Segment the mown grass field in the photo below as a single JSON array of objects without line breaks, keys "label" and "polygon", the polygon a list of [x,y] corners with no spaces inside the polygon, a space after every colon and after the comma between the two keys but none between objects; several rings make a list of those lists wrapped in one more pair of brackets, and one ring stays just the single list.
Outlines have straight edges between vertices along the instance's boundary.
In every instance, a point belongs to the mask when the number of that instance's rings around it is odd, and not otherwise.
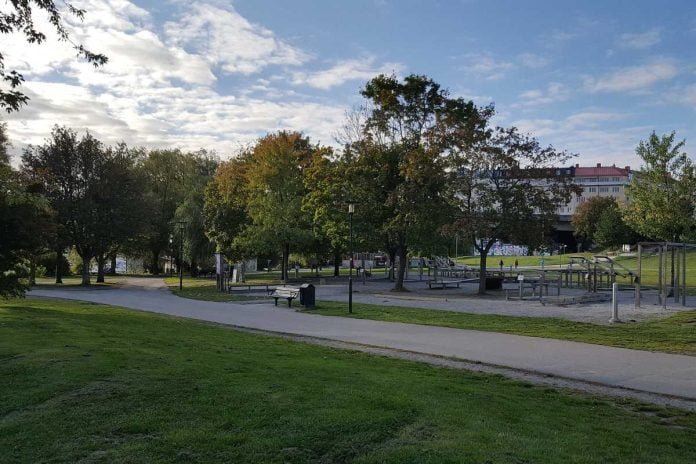
[{"label": "mown grass field", "polygon": [[404,307],[353,303],[353,314],[348,314],[346,303],[320,301],[315,309],[306,311],[316,314],[428,325],[506,333],[546,338],[551,338],[636,349],[696,355],[696,311],[689,311],[678,313],[666,318],[642,323],[618,324],[608,326],[550,318],[522,317],[482,314],[476,314]]},{"label": "mown grass field", "polygon": [[200,323],[86,303],[26,299],[0,302],[0,449],[5,463],[68,462],[150,463],[199,462],[317,463],[322,462],[400,463],[413,462],[552,463],[696,463],[696,414],[623,400],[600,398],[530,385],[506,379],[292,342]]}]

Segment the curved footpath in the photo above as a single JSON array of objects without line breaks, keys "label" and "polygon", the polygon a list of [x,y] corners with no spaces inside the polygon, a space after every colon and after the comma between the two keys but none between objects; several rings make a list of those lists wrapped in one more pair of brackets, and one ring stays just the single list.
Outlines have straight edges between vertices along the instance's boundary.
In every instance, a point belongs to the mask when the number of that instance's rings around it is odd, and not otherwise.
[{"label": "curved footpath", "polygon": [[123,287],[110,289],[39,289],[31,292],[30,296],[37,296],[81,300],[271,332],[323,339],[457,359],[554,376],[577,381],[682,398],[696,403],[696,357],[618,348],[574,342],[497,333],[408,324],[315,315],[297,312],[281,306],[274,307],[272,301],[250,304],[221,303],[184,299],[171,294],[160,279],[130,279]]}]

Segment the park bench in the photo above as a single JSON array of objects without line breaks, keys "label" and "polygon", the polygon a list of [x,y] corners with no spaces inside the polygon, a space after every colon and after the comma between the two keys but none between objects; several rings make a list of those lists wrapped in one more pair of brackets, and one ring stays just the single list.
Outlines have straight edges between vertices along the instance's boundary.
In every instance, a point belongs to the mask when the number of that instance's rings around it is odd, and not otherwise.
[{"label": "park bench", "polygon": [[292,300],[298,297],[300,289],[291,287],[279,287],[274,290],[268,292],[268,296],[274,299],[276,307],[278,303],[278,299],[283,298],[288,301],[288,307],[291,307]]},{"label": "park bench", "polygon": [[430,289],[437,288],[444,289],[451,285],[454,286],[455,284],[458,289],[460,286],[460,284],[465,283],[476,282],[479,280],[476,278],[468,278],[470,279],[448,280],[442,280],[438,279],[438,280],[431,279],[427,281],[428,285]]}]

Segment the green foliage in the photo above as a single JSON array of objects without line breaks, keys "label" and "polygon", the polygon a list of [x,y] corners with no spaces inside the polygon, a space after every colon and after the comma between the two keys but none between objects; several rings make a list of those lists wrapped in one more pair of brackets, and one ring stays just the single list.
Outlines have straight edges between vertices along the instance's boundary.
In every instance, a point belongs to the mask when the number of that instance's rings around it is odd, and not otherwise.
[{"label": "green foliage", "polygon": [[[481,257],[480,263],[483,273],[486,267],[486,256],[497,239],[510,243],[526,244],[533,247],[545,244],[551,235],[551,227],[557,221],[557,206],[567,203],[573,194],[580,192],[572,178],[558,173],[557,168],[565,163],[572,156],[565,152],[556,151],[553,147],[542,147],[537,140],[530,136],[521,134],[516,128],[504,128],[486,129],[482,125],[469,144],[457,148],[452,157],[451,171],[455,174],[451,180],[451,198],[457,210],[454,220],[448,227],[449,231],[473,242]],[[485,279],[481,279],[479,293],[485,293]],[[484,115],[487,119],[492,114],[490,109]]]},{"label": "green foliage", "polygon": [[12,170],[10,166],[5,164],[0,164],[0,297],[4,298],[23,295],[27,287],[30,262],[36,253],[42,246],[44,242],[50,240],[54,231],[53,222],[53,214],[45,200],[41,197],[28,191],[20,181],[18,173]]},{"label": "green foliage", "polygon": [[247,208],[249,223],[238,240],[240,248],[262,252],[275,252],[282,251],[284,275],[286,275],[288,257],[291,247],[301,247],[312,240],[311,216],[301,208],[306,193],[304,173],[318,147],[311,146],[309,139],[298,133],[279,132],[260,139],[253,149],[246,176],[249,190]]},{"label": "green foliage", "polygon": [[586,250],[593,242],[599,221],[605,211],[612,208],[618,208],[616,201],[612,197],[595,196],[588,199],[577,207],[571,219],[575,235],[585,246]]},{"label": "green foliage", "polygon": [[651,240],[670,241],[674,240],[693,241],[696,237],[696,232],[694,196],[696,192],[696,168],[687,154],[682,151],[686,141],[675,143],[675,133],[658,137],[654,131],[647,141],[641,141],[635,152],[645,163],[644,167],[634,175],[631,184],[625,189],[630,200],[624,211],[624,220],[635,231]]},{"label": "green foliage", "polygon": [[604,210],[599,217],[593,237],[594,241],[603,248],[616,248],[624,244],[636,243],[638,237],[624,222],[619,205],[613,200],[613,204]]},{"label": "green foliage", "polygon": [[229,259],[238,260],[244,258],[251,251],[240,248],[235,241],[250,220],[246,209],[248,201],[249,191],[247,180],[247,172],[250,165],[251,152],[247,151],[241,153],[236,157],[220,164],[214,176],[205,188],[204,196],[203,217],[206,236],[218,247],[216,251],[223,252]]},{"label": "green foliage", "polygon": [[345,155],[349,165],[350,193],[362,212],[358,217],[374,229],[372,235],[379,237],[388,251],[398,256],[400,264],[395,285],[396,290],[402,290],[409,248],[426,249],[438,246],[432,242],[438,228],[447,221],[451,209],[445,195],[448,177],[446,158],[455,142],[469,132],[479,114],[472,102],[453,98],[434,81],[424,76],[410,75],[401,82],[394,76],[380,75],[367,83],[361,94],[366,98],[369,109],[358,122],[357,132]]},{"label": "green foliage", "polygon": [[[0,34],[23,34],[29,43],[42,44],[46,39],[46,35],[36,28],[34,11],[38,10],[44,13],[60,40],[70,43],[79,56],[96,67],[106,64],[108,59],[105,55],[92,53],[81,44],[73,42],[69,33],[69,29],[65,26],[63,17],[65,14],[81,21],[84,17],[85,11],[72,5],[68,2],[62,2],[63,10],[52,0],[13,0],[5,3],[5,8],[0,16]],[[0,108],[4,108],[8,112],[17,111],[20,107],[28,102],[29,98],[22,92],[18,90],[24,80],[23,76],[15,70],[7,70],[4,65],[4,54],[0,50],[0,80],[8,86],[9,90],[0,89]]]}]

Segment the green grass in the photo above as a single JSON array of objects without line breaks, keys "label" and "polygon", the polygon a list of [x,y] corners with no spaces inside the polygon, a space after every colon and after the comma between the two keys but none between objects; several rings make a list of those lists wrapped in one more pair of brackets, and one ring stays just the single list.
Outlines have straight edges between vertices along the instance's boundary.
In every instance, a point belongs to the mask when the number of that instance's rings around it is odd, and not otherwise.
[{"label": "green grass", "polygon": [[256,299],[262,297],[261,295],[257,296],[251,296],[245,295],[224,293],[217,290],[215,280],[208,279],[188,278],[183,278],[183,288],[179,290],[179,279],[175,277],[167,277],[165,282],[174,294],[181,297],[198,300],[224,302],[245,301]]},{"label": "green grass", "polygon": [[658,351],[696,355],[696,311],[682,312],[666,318],[647,322],[620,324],[608,326],[550,318],[520,317],[484,314],[476,314],[413,308],[364,304],[353,304],[353,314],[348,314],[346,303],[321,301],[312,313],[323,315],[408,323],[497,332],[574,341],[645,350]]},{"label": "green grass", "polygon": [[0,302],[0,446],[3,463],[68,462],[151,463],[164,462],[355,462],[608,463],[696,463],[696,414],[623,400],[599,398],[534,386],[489,375],[470,373],[308,345],[179,319],[85,303],[31,299]]},{"label": "green grass", "polygon": [[[57,287],[62,286],[77,286],[81,285],[81,276],[70,276],[62,278],[63,282],[62,284],[55,284],[55,277],[40,277],[36,279],[37,286],[53,286]],[[120,275],[115,276],[105,275],[105,283],[96,283],[96,276],[91,276],[91,284],[99,286],[110,285],[116,285],[122,283],[127,277]]]}]

